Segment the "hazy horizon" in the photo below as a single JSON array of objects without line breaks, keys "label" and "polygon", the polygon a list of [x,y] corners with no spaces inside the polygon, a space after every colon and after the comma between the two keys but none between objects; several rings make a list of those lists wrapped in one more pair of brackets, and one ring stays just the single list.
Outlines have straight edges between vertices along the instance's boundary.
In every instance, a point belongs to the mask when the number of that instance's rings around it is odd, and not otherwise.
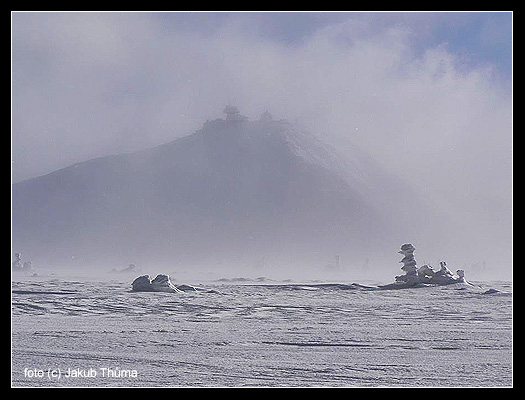
[{"label": "hazy horizon", "polygon": [[[221,118],[224,105],[233,104],[252,121],[268,110],[275,118],[296,121],[325,142],[349,155],[356,146],[393,174],[399,176],[458,222],[450,234],[464,238],[449,254],[478,263],[501,263],[501,273],[510,276],[512,267],[512,13],[467,12],[461,13],[404,12],[270,13],[215,13],[13,12],[12,17],[12,184],[94,158],[151,148],[194,133],[207,119]],[[410,237],[421,256],[433,263],[437,257],[448,257],[441,248],[418,248],[417,238]],[[392,269],[397,264],[393,252]],[[327,265],[333,255],[326,254]]]}]

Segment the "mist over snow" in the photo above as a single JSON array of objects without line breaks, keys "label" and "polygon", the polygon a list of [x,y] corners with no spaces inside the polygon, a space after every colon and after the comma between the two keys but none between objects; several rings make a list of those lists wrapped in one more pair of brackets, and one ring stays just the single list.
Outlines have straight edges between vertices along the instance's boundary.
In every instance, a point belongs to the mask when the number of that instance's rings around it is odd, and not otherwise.
[{"label": "mist over snow", "polygon": [[[157,255],[169,260],[161,245],[193,243],[174,252],[187,266],[198,252],[223,255],[198,262],[220,264],[224,257],[241,254],[251,231],[272,241],[259,240],[242,264],[271,263],[267,252],[284,252],[300,266],[309,253],[313,264],[326,265],[337,254],[352,267],[369,261],[397,274],[397,248],[406,241],[415,244],[417,261],[435,263],[440,259],[463,269],[485,262],[492,278],[509,278],[512,266],[512,109],[510,73],[500,66],[510,66],[512,15],[505,13],[18,13],[12,13],[12,122],[13,252],[20,251],[37,264],[46,251],[71,258],[68,240],[75,241],[74,251],[125,264]],[[220,120],[225,105],[234,105],[250,119],[230,130]],[[285,214],[286,235],[304,240],[287,243],[270,234]],[[169,215],[185,227],[172,236],[155,234],[168,228]],[[38,247],[23,246],[22,237],[40,240]],[[274,115],[273,121],[260,122],[259,117],[266,109]],[[479,53],[494,54],[500,62],[480,58]],[[302,206],[304,218],[290,215]],[[459,32],[456,39],[441,32]],[[223,242],[214,240],[224,231]]]},{"label": "mist over snow", "polygon": [[[359,265],[368,258],[377,259],[383,246],[398,237],[404,219],[435,220],[437,226],[448,222],[443,217],[436,219],[435,211],[408,185],[385,170],[356,148],[342,155],[300,127],[285,120],[273,120],[268,112],[260,120],[250,121],[237,112],[222,119],[209,120],[195,133],[143,151],[103,157],[75,164],[46,175],[13,184],[13,242],[15,247],[29,249],[39,259],[64,265],[73,254],[76,262],[87,264],[118,263],[128,259],[140,264],[226,265],[220,268],[243,265],[248,268],[273,264],[304,267],[324,266],[338,256]],[[409,229],[412,234],[422,235],[424,231],[417,224]]]}]

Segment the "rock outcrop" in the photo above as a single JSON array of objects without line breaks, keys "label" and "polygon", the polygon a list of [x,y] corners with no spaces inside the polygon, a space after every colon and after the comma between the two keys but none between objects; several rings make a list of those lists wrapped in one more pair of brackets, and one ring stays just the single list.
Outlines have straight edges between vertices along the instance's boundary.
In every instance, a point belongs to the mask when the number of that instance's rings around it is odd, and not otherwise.
[{"label": "rock outcrop", "polygon": [[183,292],[176,287],[176,286],[172,284],[168,275],[159,274],[151,281],[149,275],[142,275],[135,279],[132,283],[132,291],[151,292],[165,292],[178,293]]},{"label": "rock outcrop", "polygon": [[397,289],[415,287],[419,287],[431,285],[447,285],[457,283],[464,283],[469,284],[465,279],[464,274],[464,270],[458,269],[455,275],[448,269],[444,261],[440,261],[440,270],[435,272],[430,265],[424,265],[417,269],[417,263],[414,256],[415,247],[412,244],[408,243],[402,245],[399,253],[405,257],[399,262],[403,263],[402,270],[405,271],[405,275],[399,275],[395,277],[395,282],[387,285],[380,285],[379,288],[384,289]]}]

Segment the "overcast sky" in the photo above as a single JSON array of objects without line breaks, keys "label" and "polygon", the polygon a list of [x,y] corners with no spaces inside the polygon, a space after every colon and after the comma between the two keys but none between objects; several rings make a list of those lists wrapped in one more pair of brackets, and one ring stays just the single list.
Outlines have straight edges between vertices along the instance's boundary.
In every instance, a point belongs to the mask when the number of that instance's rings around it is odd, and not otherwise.
[{"label": "overcast sky", "polygon": [[339,13],[128,13],[94,13],[16,12],[12,14],[12,181],[17,182],[95,157],[147,148],[193,133],[207,119],[219,118],[226,103],[235,105],[252,120],[268,109],[275,117],[296,120],[312,132],[343,150],[350,142],[362,148],[388,168],[400,174],[441,203],[469,214],[506,236],[510,231],[512,144],[512,13]]}]

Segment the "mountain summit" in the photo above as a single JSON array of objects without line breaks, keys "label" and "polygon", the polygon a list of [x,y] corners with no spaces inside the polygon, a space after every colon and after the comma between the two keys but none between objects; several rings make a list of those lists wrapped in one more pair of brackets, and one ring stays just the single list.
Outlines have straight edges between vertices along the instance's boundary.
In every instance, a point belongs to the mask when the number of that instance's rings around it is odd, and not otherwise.
[{"label": "mountain summit", "polygon": [[73,258],[87,262],[190,264],[237,262],[253,263],[261,259],[305,260],[328,259],[335,254],[354,254],[359,257],[382,243],[399,229],[396,213],[408,207],[415,213],[416,197],[409,187],[382,169],[358,149],[345,149],[345,157],[310,133],[284,120],[275,121],[267,111],[258,121],[249,121],[234,107],[226,107],[226,119],[207,120],[201,129],[190,135],[147,150],[89,160],[13,185],[12,200],[13,249],[28,254],[32,259],[64,264]]}]

